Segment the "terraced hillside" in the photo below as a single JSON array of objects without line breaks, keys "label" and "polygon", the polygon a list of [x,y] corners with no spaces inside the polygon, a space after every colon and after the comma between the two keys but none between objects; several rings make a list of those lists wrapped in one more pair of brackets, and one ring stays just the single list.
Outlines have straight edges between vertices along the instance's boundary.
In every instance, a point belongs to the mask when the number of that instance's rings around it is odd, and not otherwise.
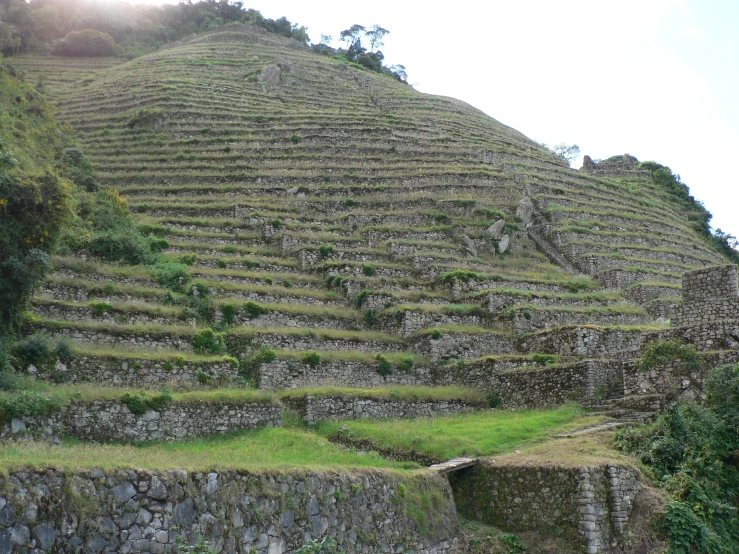
[{"label": "terraced hillside", "polygon": [[[497,407],[532,408],[561,406],[542,431],[509,441],[512,448],[576,420],[572,406],[565,419],[561,405],[579,402],[609,418],[589,417],[587,423],[606,430],[618,424],[612,418],[651,418],[672,393],[672,376],[637,371],[636,362],[650,342],[676,338],[692,343],[711,361],[737,360],[739,329],[730,315],[700,320],[695,291],[714,278],[727,298],[735,292],[736,268],[701,270],[728,262],[691,227],[689,213],[645,173],[625,162],[623,171],[571,170],[560,157],[461,101],[418,93],[406,84],[314,53],[298,43],[250,27],[231,25],[126,62],[31,56],[14,59],[33,81],[42,78],[62,120],[77,130],[81,149],[95,163],[97,179],[126,198],[141,232],[156,236],[166,256],[190,266],[189,275],[162,276],[150,267],[112,264],[83,254],[54,257],[54,271],[37,288],[27,329],[72,339],[74,354],[52,366],[27,368],[67,403],[65,410],[2,427],[4,437],[26,432],[98,442],[167,441],[290,424],[293,413],[319,432],[325,420],[456,415]],[[420,485],[378,473],[364,478],[367,490],[401,491],[433,511],[434,525],[411,510],[393,527],[364,523],[368,539],[346,538],[362,552],[376,552],[374,540],[420,552],[451,552],[447,539],[459,531],[446,481],[423,474]],[[338,449],[322,441],[307,447],[307,430],[265,428],[227,443],[206,437],[189,468],[202,472],[221,457],[228,467],[248,451],[275,448],[275,464],[289,463],[284,451],[317,449],[294,465],[325,456],[339,464],[401,469],[403,464]],[[573,532],[586,552],[602,552],[624,526],[638,485],[638,472],[623,469],[621,458],[595,470],[592,479],[614,487],[617,503],[596,530],[579,516],[579,484],[569,491]],[[179,498],[166,512],[193,525],[195,510],[177,490],[217,491],[212,474],[185,477],[136,477],[138,489],[110,477],[100,498]],[[152,450],[95,450],[73,445],[52,455],[78,457],[85,468],[96,455],[145,460],[154,468],[180,467],[193,443]],[[280,514],[281,532],[268,535],[269,512],[263,537],[243,529],[240,550],[221,544],[218,551],[288,552],[305,538]],[[321,510],[362,489],[343,473],[324,486],[324,476],[304,478],[322,491]],[[391,455],[430,432],[401,425],[385,431]],[[339,424],[326,437],[358,448],[375,447],[372,423],[366,436],[345,434]],[[314,538],[327,529],[302,488],[296,494]],[[139,551],[174,549],[174,538],[151,526]],[[413,462],[439,462],[438,451],[419,444]],[[397,541],[425,528],[427,549]],[[463,432],[473,434],[493,424],[472,414]],[[412,492],[430,483],[441,491],[432,501]],[[379,505],[408,502],[387,496],[360,500]],[[591,482],[568,461],[572,484]],[[269,484],[293,491],[292,477]],[[48,460],[30,447],[19,455]],[[223,488],[227,504],[239,496]],[[254,513],[272,509],[268,499]]]},{"label": "terraced hillside", "polygon": [[[658,330],[667,316],[666,305],[680,295],[680,276],[685,271],[722,263],[722,258],[695,234],[678,207],[641,172],[610,179],[568,169],[561,160],[524,136],[457,100],[420,94],[402,83],[318,56],[288,40],[235,25],[123,64],[26,57],[15,60],[33,76],[44,73],[61,118],[74,126],[104,185],[117,188],[128,200],[139,222],[169,242],[168,255],[194,255],[192,295],[213,299],[204,321],[156,283],[146,269],[119,267],[68,257],[55,260],[56,271],[40,288],[35,300],[36,326],[73,338],[86,362],[106,366],[103,382],[163,384],[176,379],[191,386],[199,373],[156,371],[176,356],[194,359],[190,340],[201,325],[228,325],[227,351],[241,360],[241,374],[266,389],[332,385],[371,387],[389,383],[471,385],[473,370],[450,369],[491,364],[504,369],[541,365],[548,336],[559,336],[565,326],[585,326],[611,334]],[[218,358],[197,358],[202,379],[236,377]],[[574,348],[555,361],[615,357],[614,349]],[[277,349],[277,359],[268,363],[249,363],[261,344]],[[71,380],[95,379],[96,372],[72,367]]]}]

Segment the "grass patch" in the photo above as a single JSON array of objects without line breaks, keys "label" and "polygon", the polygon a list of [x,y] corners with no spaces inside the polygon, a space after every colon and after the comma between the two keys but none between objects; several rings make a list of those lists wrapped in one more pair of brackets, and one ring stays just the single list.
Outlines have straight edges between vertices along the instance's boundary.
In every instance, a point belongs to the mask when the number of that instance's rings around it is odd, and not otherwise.
[{"label": "grass patch", "polygon": [[384,459],[372,452],[360,454],[353,450],[334,445],[316,433],[307,430],[286,428],[266,428],[246,431],[233,435],[212,437],[182,441],[138,446],[89,444],[76,441],[66,441],[58,446],[36,443],[6,443],[0,446],[0,469],[7,471],[13,468],[26,466],[76,468],[144,468],[150,470],[168,470],[174,467],[190,471],[222,468],[227,469],[300,468],[370,467],[379,468],[412,469],[420,466],[411,462],[397,462]]},{"label": "grass patch", "polygon": [[598,418],[582,416],[579,409],[572,404],[551,410],[522,411],[518,412],[503,411],[410,420],[375,421],[365,420],[346,422],[321,422],[316,425],[316,430],[327,437],[337,433],[342,425],[348,425],[351,439],[369,439],[383,449],[399,449],[421,453],[442,460],[463,456],[487,456],[505,453],[521,447],[545,440],[554,434],[593,423]]}]

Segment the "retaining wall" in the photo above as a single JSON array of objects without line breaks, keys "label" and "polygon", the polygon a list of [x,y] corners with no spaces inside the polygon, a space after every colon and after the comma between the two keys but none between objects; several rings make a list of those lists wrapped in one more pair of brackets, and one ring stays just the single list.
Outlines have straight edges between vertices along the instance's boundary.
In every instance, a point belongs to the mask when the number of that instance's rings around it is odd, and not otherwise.
[{"label": "retaining wall", "polygon": [[[203,535],[216,553],[277,554],[294,551],[311,539],[331,535],[343,551],[361,554],[401,553],[440,554],[451,551],[461,530],[447,480],[429,472],[411,476],[377,470],[262,472],[237,471],[207,472],[120,470],[69,471],[45,469],[28,471],[16,470],[0,477],[0,552],[11,554],[30,552],[111,552],[154,554],[178,552],[177,541],[180,535],[188,545],[196,543],[195,536]],[[408,513],[411,493],[419,494],[434,501],[423,509],[429,521],[426,530]]]},{"label": "retaining wall", "polygon": [[459,512],[465,517],[482,521],[512,531],[552,531],[568,540],[578,551],[593,554],[603,553],[609,550],[611,539],[625,531],[634,499],[640,488],[640,477],[637,470],[628,466],[604,465],[588,467],[562,467],[539,465],[496,464],[495,460],[480,460],[472,469],[451,474],[450,479]]},{"label": "retaining wall", "polygon": [[191,437],[231,433],[245,429],[260,427],[276,427],[282,425],[282,406],[265,403],[232,404],[209,402],[170,402],[160,411],[148,410],[140,416],[132,413],[126,404],[116,400],[100,400],[83,402],[72,402],[59,411],[46,416],[16,418],[0,427],[0,438],[20,438],[28,436],[58,440],[62,435],[83,440],[103,442],[142,442],[156,440],[174,440]]}]

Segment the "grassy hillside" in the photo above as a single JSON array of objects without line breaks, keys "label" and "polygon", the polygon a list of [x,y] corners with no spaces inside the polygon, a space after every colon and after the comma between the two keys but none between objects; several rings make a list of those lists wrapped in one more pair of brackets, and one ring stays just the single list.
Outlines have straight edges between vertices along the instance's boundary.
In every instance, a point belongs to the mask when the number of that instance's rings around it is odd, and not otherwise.
[{"label": "grassy hillside", "polygon": [[[549,439],[554,433],[602,423],[602,417],[583,417],[571,402],[599,403],[605,412],[624,395],[624,384],[581,379],[582,367],[637,359],[644,336],[668,328],[668,305],[680,297],[681,275],[687,271],[726,262],[723,254],[692,225],[690,208],[644,172],[603,177],[573,170],[547,149],[461,101],[417,92],[399,80],[313,51],[293,40],[254,26],[228,25],[128,61],[25,55],[14,59],[32,82],[42,78],[63,129],[74,129],[79,153],[35,154],[28,129],[7,135],[30,168],[59,166],[69,177],[73,209],[51,261],[55,269],[36,287],[20,341],[13,351],[16,374],[0,387],[1,418],[54,414],[76,403],[117,402],[156,420],[166,407],[190,402],[228,410],[254,399],[286,403],[284,429],[252,430],[241,435],[143,447],[97,446],[70,441],[45,452],[34,446],[7,447],[0,459],[7,468],[25,459],[35,464],[84,465],[168,467],[338,465],[408,469],[416,467],[337,447],[331,441],[412,452],[424,459],[502,453]],[[374,401],[397,407],[393,421],[338,422],[321,419],[373,419]],[[567,404],[538,412],[469,414],[473,409]],[[431,405],[466,415],[405,421]],[[314,423],[307,411],[316,408],[318,426],[311,432],[298,420]]]}]

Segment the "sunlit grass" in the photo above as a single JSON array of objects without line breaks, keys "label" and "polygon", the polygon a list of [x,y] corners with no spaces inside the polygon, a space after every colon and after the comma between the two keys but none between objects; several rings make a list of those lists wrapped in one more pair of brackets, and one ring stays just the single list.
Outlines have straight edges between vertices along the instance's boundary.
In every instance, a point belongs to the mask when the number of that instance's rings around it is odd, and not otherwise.
[{"label": "sunlit grass", "polygon": [[579,408],[573,405],[569,405],[550,410],[522,411],[518,412],[504,411],[488,412],[440,418],[425,418],[410,420],[322,422],[316,425],[316,430],[323,435],[330,436],[337,432],[342,425],[348,425],[350,436],[355,439],[370,439],[379,447],[385,449],[401,449],[423,453],[439,460],[445,460],[461,456],[488,456],[507,452],[542,441],[558,433],[598,422],[598,417],[582,415]]}]

